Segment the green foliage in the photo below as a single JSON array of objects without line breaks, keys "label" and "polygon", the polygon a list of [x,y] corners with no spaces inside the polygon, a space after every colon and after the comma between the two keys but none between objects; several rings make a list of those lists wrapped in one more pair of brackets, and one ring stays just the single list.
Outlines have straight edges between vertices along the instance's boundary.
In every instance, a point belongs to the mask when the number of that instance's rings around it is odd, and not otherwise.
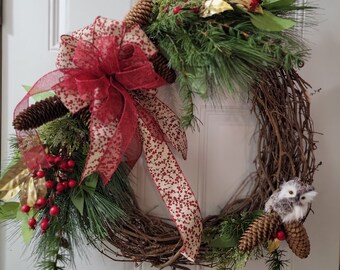
[{"label": "green foliage", "polygon": [[84,210],[85,198],[84,191],[81,189],[80,189],[75,192],[72,192],[72,195],[71,193],[70,198],[72,202],[78,211],[79,211],[80,215],[83,215]]},{"label": "green foliage", "polygon": [[266,260],[266,265],[267,265],[269,270],[283,270],[288,264],[288,260],[284,260],[285,252],[284,250],[275,250],[275,251],[269,254]]},{"label": "green foliage", "polygon": [[253,14],[235,6],[233,11],[229,11],[206,18],[201,17],[199,13],[192,12],[192,8],[202,6],[202,1],[191,1],[180,3],[183,9],[175,15],[173,9],[179,5],[178,1],[168,0],[163,0],[156,3],[150,26],[146,29],[148,34],[169,61],[169,65],[178,72],[178,81],[182,98],[184,103],[182,125],[189,126],[194,118],[194,109],[193,96],[197,95],[202,98],[218,98],[224,95],[246,92],[254,82],[261,80],[261,72],[270,69],[283,67],[287,70],[298,67],[308,54],[306,47],[294,30],[290,31],[282,31],[295,25],[295,16],[294,11],[301,9],[308,9],[308,6],[298,6],[295,0],[268,0],[263,3],[264,14]]},{"label": "green foliage", "polygon": [[17,216],[17,212],[20,205],[16,202],[7,202],[0,205],[0,221],[8,220],[13,219],[15,219]]},{"label": "green foliage", "polygon": [[244,268],[246,264],[249,259],[253,258],[257,259],[258,257],[258,253],[261,251],[258,249],[253,251],[253,253],[246,252],[246,253],[240,251],[236,246],[232,248],[225,249],[221,248],[216,248],[212,250],[214,251],[208,252],[206,254],[206,259],[211,262],[215,265],[217,270],[239,270]]},{"label": "green foliage", "polygon": [[[130,209],[125,204],[121,202],[122,193],[118,194],[118,190],[124,189],[127,184],[126,175],[120,175],[118,171],[112,178],[111,183],[106,186],[101,182],[98,175],[94,173],[91,177],[97,179],[97,184],[96,191],[92,192],[86,184],[80,187],[84,199],[83,212],[80,221],[82,223],[81,228],[83,229],[83,233],[89,236],[93,239],[105,239],[108,235],[108,228],[111,228],[124,220],[127,216],[125,213],[125,209]],[[89,183],[93,183],[92,179]]]},{"label": "green foliage", "polygon": [[21,209],[21,207],[19,203],[17,203],[16,214],[16,220],[21,222],[21,232],[22,238],[25,244],[29,244],[32,239],[33,235],[33,230],[29,227],[28,222],[28,220],[34,216],[35,211],[31,211],[27,214],[22,212]]},{"label": "green foliage", "polygon": [[238,248],[238,243],[242,234],[253,220],[262,214],[262,211],[256,211],[251,213],[242,213],[244,214],[226,216],[219,226],[209,230],[204,230],[203,242],[207,244],[211,249],[206,253],[206,260],[216,264],[218,270],[235,270],[242,269],[251,256],[257,258],[261,252],[260,247],[255,249],[251,252],[241,252]]},{"label": "green foliage", "polygon": [[250,18],[253,25],[260,29],[264,30],[265,31],[282,31],[288,29],[292,27],[296,24],[295,22],[289,19],[286,19],[275,16],[274,14],[268,11],[264,11],[263,14],[251,14]]},{"label": "green foliage", "polygon": [[89,130],[81,120],[77,118],[75,118],[68,114],[68,115],[57,119],[46,124],[39,128],[39,133],[44,143],[48,145],[52,153],[58,154],[60,149],[64,149],[68,153],[72,153],[77,152],[78,155],[83,155],[88,152],[89,148],[89,139]]},{"label": "green foliage", "polygon": [[236,247],[241,236],[246,229],[253,220],[260,216],[263,212],[259,210],[251,213],[244,213],[237,215],[230,215],[225,217],[223,221],[218,225],[220,226],[213,229],[207,230],[204,231],[204,236],[203,241],[207,243],[209,246],[214,247],[223,248]]}]

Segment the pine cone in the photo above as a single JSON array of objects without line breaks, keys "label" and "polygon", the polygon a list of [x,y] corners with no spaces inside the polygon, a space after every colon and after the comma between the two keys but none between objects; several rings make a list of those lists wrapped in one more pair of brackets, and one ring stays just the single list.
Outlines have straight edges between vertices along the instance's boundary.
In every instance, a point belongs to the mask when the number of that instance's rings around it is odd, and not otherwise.
[{"label": "pine cone", "polygon": [[[142,28],[148,25],[151,18],[154,4],[153,0],[139,0],[129,12],[123,21],[130,27],[134,24],[139,24]],[[162,54],[158,53],[151,60],[154,66],[155,71],[165,80],[170,84],[174,82],[176,78],[176,74],[168,65],[168,61]]]},{"label": "pine cone", "polygon": [[73,117],[76,118],[80,119],[84,124],[85,125],[88,127],[90,126],[91,114],[89,110],[89,107],[86,107],[79,110],[79,111],[73,114]]},{"label": "pine cone", "polygon": [[256,246],[270,239],[277,230],[281,222],[280,218],[277,213],[267,213],[260,217],[254,220],[243,234],[240,239],[239,244],[239,249],[242,251],[250,251]]},{"label": "pine cone", "polygon": [[134,24],[138,24],[142,27],[146,26],[149,22],[151,18],[154,2],[153,4],[153,0],[139,0],[129,12],[126,16],[124,20],[128,27],[130,27]]},{"label": "pine cone", "polygon": [[165,80],[170,84],[175,82],[176,78],[176,75],[173,69],[170,68],[168,64],[168,60],[161,54],[159,52],[156,56],[151,59],[152,64],[153,63],[156,73],[158,74]]},{"label": "pine cone", "polygon": [[310,252],[310,243],[308,235],[306,231],[306,230],[301,222],[295,221],[295,222],[284,224],[284,226],[286,233],[287,238],[286,240],[290,248],[294,253],[297,256],[302,259],[307,258]]},{"label": "pine cone", "polygon": [[13,121],[13,125],[16,130],[27,130],[38,127],[48,122],[56,119],[68,113],[68,110],[57,96],[52,96],[41,101],[37,102],[26,109],[19,114]]}]

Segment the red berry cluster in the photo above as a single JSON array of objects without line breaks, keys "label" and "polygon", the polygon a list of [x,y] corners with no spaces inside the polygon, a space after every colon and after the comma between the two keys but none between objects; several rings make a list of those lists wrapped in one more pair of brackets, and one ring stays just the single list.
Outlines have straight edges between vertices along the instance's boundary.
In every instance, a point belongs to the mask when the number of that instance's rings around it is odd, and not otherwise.
[{"label": "red berry cluster", "polygon": [[[175,15],[179,13],[181,11],[186,10],[190,11],[194,13],[198,13],[200,12],[200,8],[198,7],[191,8],[187,9],[189,8],[184,8],[180,5],[178,6],[176,6],[173,10],[173,14],[175,14]],[[185,2],[187,2],[186,0]]]},{"label": "red berry cluster", "polygon": [[[53,203],[55,196],[59,195],[64,192],[68,189],[74,189],[78,184],[78,182],[70,176],[76,165],[75,161],[71,159],[64,158],[63,156],[55,156],[50,154],[46,157],[52,168],[45,170],[39,170],[33,173],[32,176],[37,178],[41,178],[45,177],[49,179],[45,183],[47,189],[49,190],[47,198],[38,198],[33,207],[36,211],[33,218],[29,219],[28,224],[31,229],[35,229],[37,222],[34,216],[39,212],[37,211],[47,208],[49,214],[43,218],[40,223],[40,229],[44,232],[48,229],[51,218],[59,215],[60,211],[59,207]],[[23,213],[28,213],[31,211],[31,207],[28,205],[23,205],[21,209]]]},{"label": "red berry cluster", "polygon": [[[34,206],[35,210],[39,210],[43,209],[48,206],[49,208],[49,215],[53,217],[59,215],[60,211],[60,208],[56,205],[52,205],[51,200],[49,199],[43,198],[39,198],[36,202]],[[44,232],[48,229],[49,225],[49,217],[44,217],[46,218],[43,218],[40,224],[40,229],[41,227],[42,232]],[[37,221],[34,216],[39,212],[37,211],[32,218],[28,220],[28,224],[31,229],[35,229],[37,222]],[[30,208],[27,204],[22,206],[21,211],[28,214],[31,210],[31,206]]]},{"label": "red berry cluster", "polygon": [[55,172],[53,176],[54,180],[50,180],[50,179],[46,181],[46,187],[51,190],[52,195],[55,191],[57,195],[58,195],[65,191],[69,188],[75,188],[78,184],[76,180],[71,177],[69,177],[69,175],[73,170],[76,164],[74,160],[70,159],[63,158],[62,156],[58,156],[48,155],[47,159],[52,166],[52,168]]},{"label": "red berry cluster", "polygon": [[61,170],[66,171],[72,171],[75,165],[76,165],[74,160],[68,159],[66,159],[61,156],[56,156],[49,154],[47,157],[48,162],[52,165],[55,165],[61,169]]},{"label": "red berry cluster", "polygon": [[[199,13],[200,12],[200,8],[198,7],[190,7],[190,2],[189,4],[185,4],[189,2],[189,0],[183,0],[184,4],[183,5],[179,5],[173,8],[172,12],[176,15],[177,14],[182,11],[190,11],[195,13]],[[161,8],[167,12],[169,12],[170,8],[168,6],[164,6]]]},{"label": "red berry cluster", "polygon": [[256,10],[256,9],[262,2],[262,0],[251,0],[249,7],[249,11],[253,11],[252,12]]}]

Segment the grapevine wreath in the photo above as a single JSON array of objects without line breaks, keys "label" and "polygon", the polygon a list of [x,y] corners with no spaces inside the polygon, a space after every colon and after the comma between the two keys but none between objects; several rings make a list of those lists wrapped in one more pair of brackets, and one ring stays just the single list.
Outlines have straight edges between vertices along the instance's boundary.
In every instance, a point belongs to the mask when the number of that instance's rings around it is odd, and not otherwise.
[{"label": "grapevine wreath", "polygon": [[[89,244],[112,260],[147,262],[159,268],[170,267],[187,270],[187,265],[199,265],[224,269],[239,269],[251,258],[266,257],[269,269],[282,269],[286,262],[279,247],[280,241],[286,240],[292,251],[300,258],[306,258],[310,251],[310,243],[303,223],[310,209],[311,200],[316,194],[311,185],[318,166],[314,156],[316,145],[310,112],[309,85],[297,74],[309,53],[299,33],[302,17],[316,8],[293,0],[139,0],[122,22],[99,17],[90,25],[61,38],[56,70],[40,78],[14,110],[14,123],[16,138],[12,144],[14,152],[11,163],[2,173],[0,184],[0,219],[20,222],[25,242],[33,245],[38,269],[66,269],[72,262],[74,252]],[[255,159],[255,171],[248,176],[219,214],[202,218],[197,201],[168,144],[186,159],[187,143],[183,128],[199,124],[194,115],[194,97],[219,100],[222,96],[245,95],[258,122],[257,155]],[[172,218],[172,222],[143,212],[128,181],[129,173],[143,152],[148,170]],[[183,113],[180,120],[169,107],[158,99],[156,88],[177,81],[182,99]],[[30,106],[29,99],[48,93],[54,93]],[[16,196],[20,202],[13,201]]]}]

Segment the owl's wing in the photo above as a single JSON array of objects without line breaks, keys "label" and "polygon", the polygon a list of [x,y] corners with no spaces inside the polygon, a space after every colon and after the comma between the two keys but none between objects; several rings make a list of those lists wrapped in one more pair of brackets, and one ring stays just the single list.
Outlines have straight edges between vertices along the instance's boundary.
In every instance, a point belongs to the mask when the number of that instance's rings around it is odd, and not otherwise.
[{"label": "owl's wing", "polygon": [[278,192],[275,191],[270,197],[267,201],[265,205],[265,212],[268,213],[272,211],[274,207],[275,202],[278,200]]},{"label": "owl's wing", "polygon": [[274,204],[273,209],[278,213],[282,220],[289,214],[293,212],[293,204],[292,200],[288,199],[289,198],[285,198],[278,201]]}]

